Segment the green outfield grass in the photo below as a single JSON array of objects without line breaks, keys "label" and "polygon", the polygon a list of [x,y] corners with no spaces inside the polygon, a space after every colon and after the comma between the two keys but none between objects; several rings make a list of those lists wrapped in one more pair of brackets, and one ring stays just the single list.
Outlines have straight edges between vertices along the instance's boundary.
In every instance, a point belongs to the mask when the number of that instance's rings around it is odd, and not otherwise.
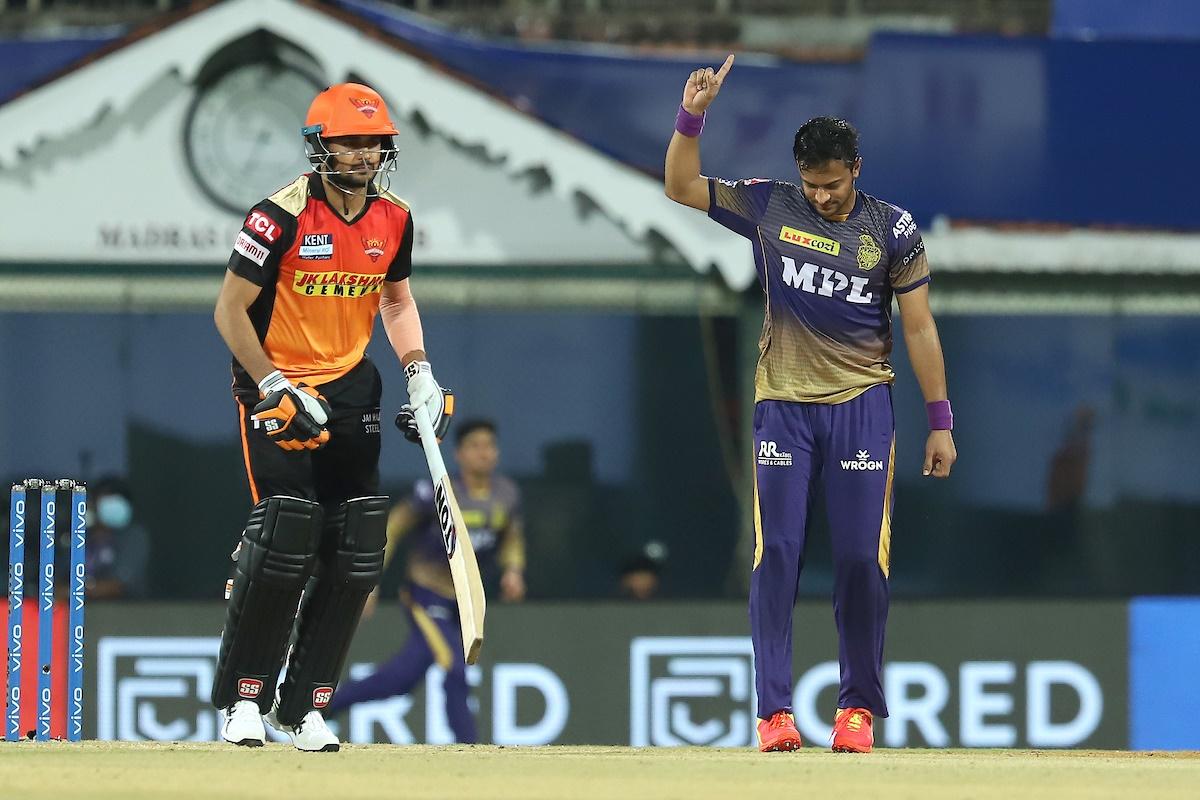
[{"label": "green outfield grass", "polygon": [[1200,753],[881,750],[869,756],[834,754],[816,748],[766,755],[743,749],[637,749],[622,747],[504,747],[349,745],[338,754],[303,754],[276,743],[254,751],[219,744],[41,743],[0,744],[0,782],[4,797],[25,800],[83,798],[138,800],[145,798],[296,799],[382,798],[400,800],[603,800],[670,799],[871,797],[892,800],[1083,798],[1177,798],[1193,796],[1200,783]]}]

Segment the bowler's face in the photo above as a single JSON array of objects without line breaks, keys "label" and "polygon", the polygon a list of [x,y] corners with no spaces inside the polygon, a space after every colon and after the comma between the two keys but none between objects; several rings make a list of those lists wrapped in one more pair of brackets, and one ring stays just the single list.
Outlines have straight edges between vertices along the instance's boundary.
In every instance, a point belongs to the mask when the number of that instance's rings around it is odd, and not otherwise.
[{"label": "bowler's face", "polygon": [[852,168],[840,160],[830,160],[808,169],[800,168],[802,191],[809,202],[823,218],[833,221],[840,221],[845,219],[853,209],[855,200],[855,181],[859,175],[861,167],[861,158],[854,163]]}]

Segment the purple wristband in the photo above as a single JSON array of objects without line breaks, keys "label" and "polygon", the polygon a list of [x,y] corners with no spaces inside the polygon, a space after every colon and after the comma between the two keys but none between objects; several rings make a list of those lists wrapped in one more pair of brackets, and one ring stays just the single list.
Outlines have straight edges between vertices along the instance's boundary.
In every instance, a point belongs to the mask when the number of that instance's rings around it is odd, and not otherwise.
[{"label": "purple wristband", "polygon": [[953,430],[953,414],[949,400],[940,400],[926,403],[927,416],[930,430]]},{"label": "purple wristband", "polygon": [[702,131],[705,118],[705,111],[698,115],[693,114],[685,109],[682,104],[680,104],[675,123],[675,130],[684,136],[695,137],[699,135]]}]

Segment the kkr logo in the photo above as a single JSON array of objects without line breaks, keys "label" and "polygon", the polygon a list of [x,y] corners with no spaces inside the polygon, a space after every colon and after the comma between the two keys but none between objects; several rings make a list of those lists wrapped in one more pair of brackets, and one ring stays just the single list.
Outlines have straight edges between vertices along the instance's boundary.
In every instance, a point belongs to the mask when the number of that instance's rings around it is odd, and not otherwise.
[{"label": "kkr logo", "polygon": [[681,746],[700,745],[738,747],[751,744],[755,741],[754,724],[756,716],[752,645],[749,637],[637,637],[631,642],[630,655],[631,732],[630,743],[634,746]]},{"label": "kkr logo", "polygon": [[792,455],[788,452],[779,452],[775,441],[760,441],[757,463],[764,466],[781,466],[788,467],[792,466]]},{"label": "kkr logo", "polygon": [[108,740],[210,741],[215,739],[220,726],[220,712],[212,708],[209,699],[216,668],[220,637],[103,637],[98,646],[97,715],[98,738]]},{"label": "kkr logo", "polygon": [[456,528],[448,497],[443,482],[438,482],[434,487],[434,498],[443,538],[444,548],[448,557],[452,557],[456,549]]},{"label": "kkr logo", "polygon": [[868,451],[864,450],[859,450],[856,455],[856,460],[840,460],[841,468],[845,471],[876,471],[885,469],[883,460],[872,460]]}]

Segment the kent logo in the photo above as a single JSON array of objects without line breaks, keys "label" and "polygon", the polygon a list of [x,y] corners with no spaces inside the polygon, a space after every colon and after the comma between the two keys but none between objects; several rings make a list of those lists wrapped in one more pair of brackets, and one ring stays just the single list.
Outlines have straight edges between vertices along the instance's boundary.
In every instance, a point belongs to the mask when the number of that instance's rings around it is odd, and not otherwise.
[{"label": "kent logo", "polygon": [[[836,270],[806,262],[798,268],[793,258],[782,256],[784,267],[782,278],[785,284],[810,294],[827,297],[837,296],[849,303],[866,304],[873,301],[873,292],[865,291],[870,279],[863,276],[848,276]],[[819,273],[821,283],[816,282]]]},{"label": "kent logo", "polygon": [[305,234],[303,237],[303,246],[323,246],[332,244],[332,238],[331,234],[323,233],[316,233],[314,234]]},{"label": "kent logo", "polygon": [[868,451],[864,450],[859,450],[856,455],[856,460],[843,460],[840,462],[842,470],[857,471],[876,471],[885,469],[883,460],[872,460]]},{"label": "kent logo", "polygon": [[331,234],[325,233],[314,233],[303,235],[300,247],[298,249],[298,258],[308,260],[330,260],[333,255],[334,247]]},{"label": "kent logo", "polygon": [[434,499],[442,534],[445,552],[449,558],[455,554],[457,540],[455,524],[444,485],[440,482],[434,486]]}]

